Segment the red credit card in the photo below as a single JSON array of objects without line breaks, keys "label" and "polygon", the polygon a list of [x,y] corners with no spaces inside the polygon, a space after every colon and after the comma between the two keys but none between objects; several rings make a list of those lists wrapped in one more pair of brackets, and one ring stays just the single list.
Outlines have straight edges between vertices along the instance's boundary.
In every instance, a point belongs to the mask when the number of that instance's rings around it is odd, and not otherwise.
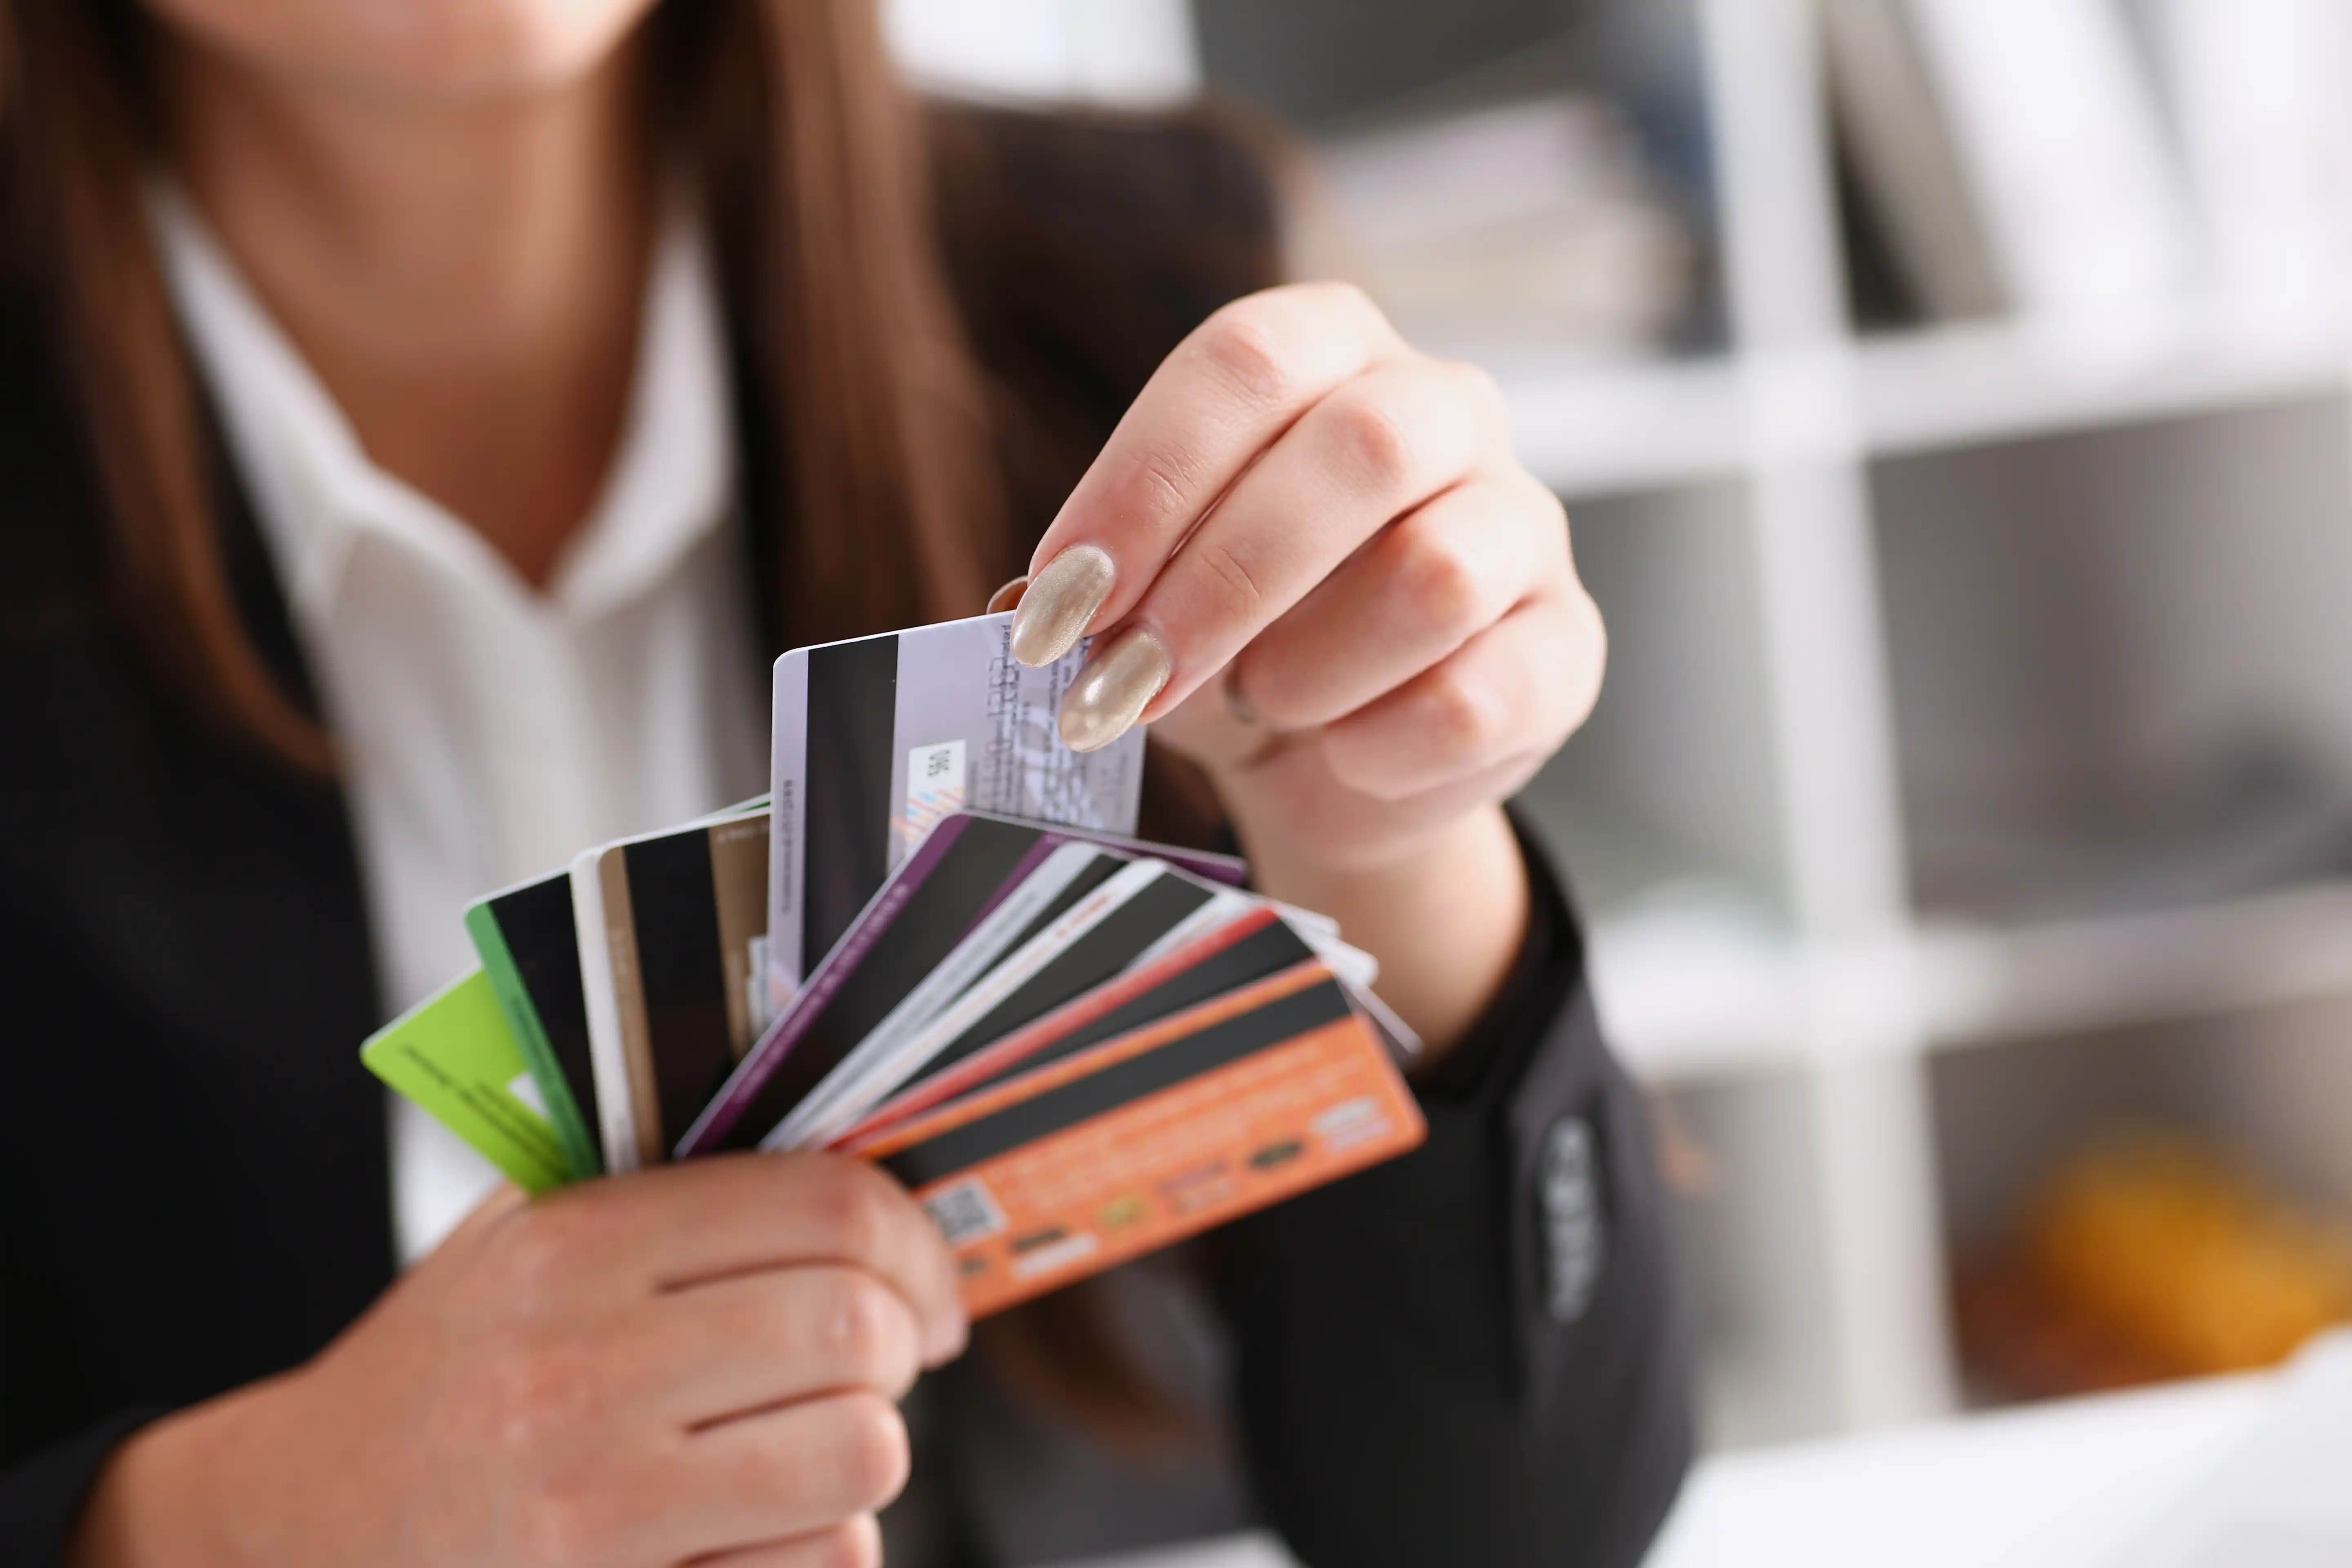
[{"label": "red credit card", "polygon": [[1278,924],[1276,910],[1261,903],[1157,959],[1114,978],[961,1058],[935,1064],[835,1142],[834,1147],[864,1146],[888,1126],[903,1122],[1023,1069],[1109,1041],[1314,956],[1311,949]]},{"label": "red credit card", "polygon": [[1410,1150],[1426,1135],[1422,1115],[1385,1047],[1323,962],[1312,959],[1138,1029],[889,1125],[845,1146],[891,1171],[923,1202],[958,1255],[966,1305],[974,1317],[994,1311]]}]

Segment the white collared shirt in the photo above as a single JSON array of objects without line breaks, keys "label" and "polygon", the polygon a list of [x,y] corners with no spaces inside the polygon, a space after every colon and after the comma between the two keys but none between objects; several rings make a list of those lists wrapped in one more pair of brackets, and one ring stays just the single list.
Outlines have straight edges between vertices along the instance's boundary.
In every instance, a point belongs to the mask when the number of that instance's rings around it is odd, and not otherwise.
[{"label": "white collared shirt", "polygon": [[[160,186],[151,205],[173,297],[273,558],[341,754],[387,1017],[475,964],[461,912],[480,893],[563,868],[581,847],[690,818],[763,788],[767,736],[735,483],[727,364],[717,296],[697,226],[681,212],[666,226],[650,271],[625,431],[601,497],[542,590],[532,587],[467,524],[371,461],[346,419],[180,192]],[[493,1184],[496,1173],[437,1123],[395,1098],[391,1115],[395,1222],[404,1260],[426,1251]],[[355,1053],[359,1041],[320,1040],[317,1048]]]}]

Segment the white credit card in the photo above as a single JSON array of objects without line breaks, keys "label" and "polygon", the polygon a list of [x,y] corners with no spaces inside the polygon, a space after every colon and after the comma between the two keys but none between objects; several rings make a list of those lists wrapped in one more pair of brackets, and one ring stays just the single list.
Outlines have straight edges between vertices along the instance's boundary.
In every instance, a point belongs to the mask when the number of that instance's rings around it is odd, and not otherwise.
[{"label": "white credit card", "polygon": [[598,1121],[597,1131],[607,1173],[617,1174],[638,1169],[640,1143],[620,1017],[600,871],[603,847],[582,851],[572,862],[570,874]]},{"label": "white credit card", "polygon": [[1063,695],[1085,663],[1087,643],[1042,669],[1023,666],[1009,654],[1010,612],[795,650],[774,666],[772,777],[767,955],[771,1016],[781,1010],[906,853],[946,816],[967,809],[1105,834],[1134,832],[1144,764],[1140,728],[1095,753],[1073,752],[1059,738],[1055,719]]},{"label": "white credit card", "polygon": [[1192,928],[1203,909],[1224,906],[1234,896],[1160,861],[1126,861],[1110,876],[1033,929],[1025,941],[919,1028],[900,1039],[866,1042],[769,1136],[768,1148],[821,1147],[847,1131],[914,1076],[932,1069],[944,1058],[957,1061],[1134,967],[1173,930]]}]

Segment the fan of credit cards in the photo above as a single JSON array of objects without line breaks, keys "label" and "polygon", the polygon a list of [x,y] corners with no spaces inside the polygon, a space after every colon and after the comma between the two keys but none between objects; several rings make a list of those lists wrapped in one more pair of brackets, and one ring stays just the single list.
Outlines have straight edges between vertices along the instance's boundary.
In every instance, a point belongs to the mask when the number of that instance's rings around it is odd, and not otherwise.
[{"label": "fan of credit cards", "polygon": [[481,899],[463,913],[482,966],[386,1026],[362,1047],[362,1060],[530,1191],[730,1150],[828,1149],[876,1161],[915,1192],[958,1255],[968,1307],[984,1314],[1412,1148],[1424,1127],[1395,1062],[1417,1043],[1370,991],[1375,966],[1325,918],[1245,892],[1243,862],[1132,839],[1144,759],[1140,731],[1087,755],[1062,744],[1054,717],[1087,650],[1034,670],[1011,658],[1008,614],[793,651],[775,664],[772,794],[672,829],[583,850],[568,868]]}]

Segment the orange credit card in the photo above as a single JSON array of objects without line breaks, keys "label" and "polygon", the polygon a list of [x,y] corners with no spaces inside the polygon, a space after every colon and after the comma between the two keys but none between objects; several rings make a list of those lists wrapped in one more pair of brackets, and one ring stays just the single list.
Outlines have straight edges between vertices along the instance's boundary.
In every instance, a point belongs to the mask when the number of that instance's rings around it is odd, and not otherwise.
[{"label": "orange credit card", "polygon": [[847,1143],[845,1150],[876,1161],[907,1184],[940,1226],[959,1258],[966,1307],[975,1317],[994,1311],[1412,1149],[1424,1138],[1424,1121],[1386,1048],[1323,962],[1313,959],[1087,1050],[994,1084]]},{"label": "orange credit card", "polygon": [[1312,950],[1283,927],[1274,908],[1260,904],[1152,962],[1137,966],[958,1060],[934,1064],[845,1134],[839,1142],[865,1144],[892,1124],[903,1123],[1052,1057],[1073,1056],[1312,957]]}]

